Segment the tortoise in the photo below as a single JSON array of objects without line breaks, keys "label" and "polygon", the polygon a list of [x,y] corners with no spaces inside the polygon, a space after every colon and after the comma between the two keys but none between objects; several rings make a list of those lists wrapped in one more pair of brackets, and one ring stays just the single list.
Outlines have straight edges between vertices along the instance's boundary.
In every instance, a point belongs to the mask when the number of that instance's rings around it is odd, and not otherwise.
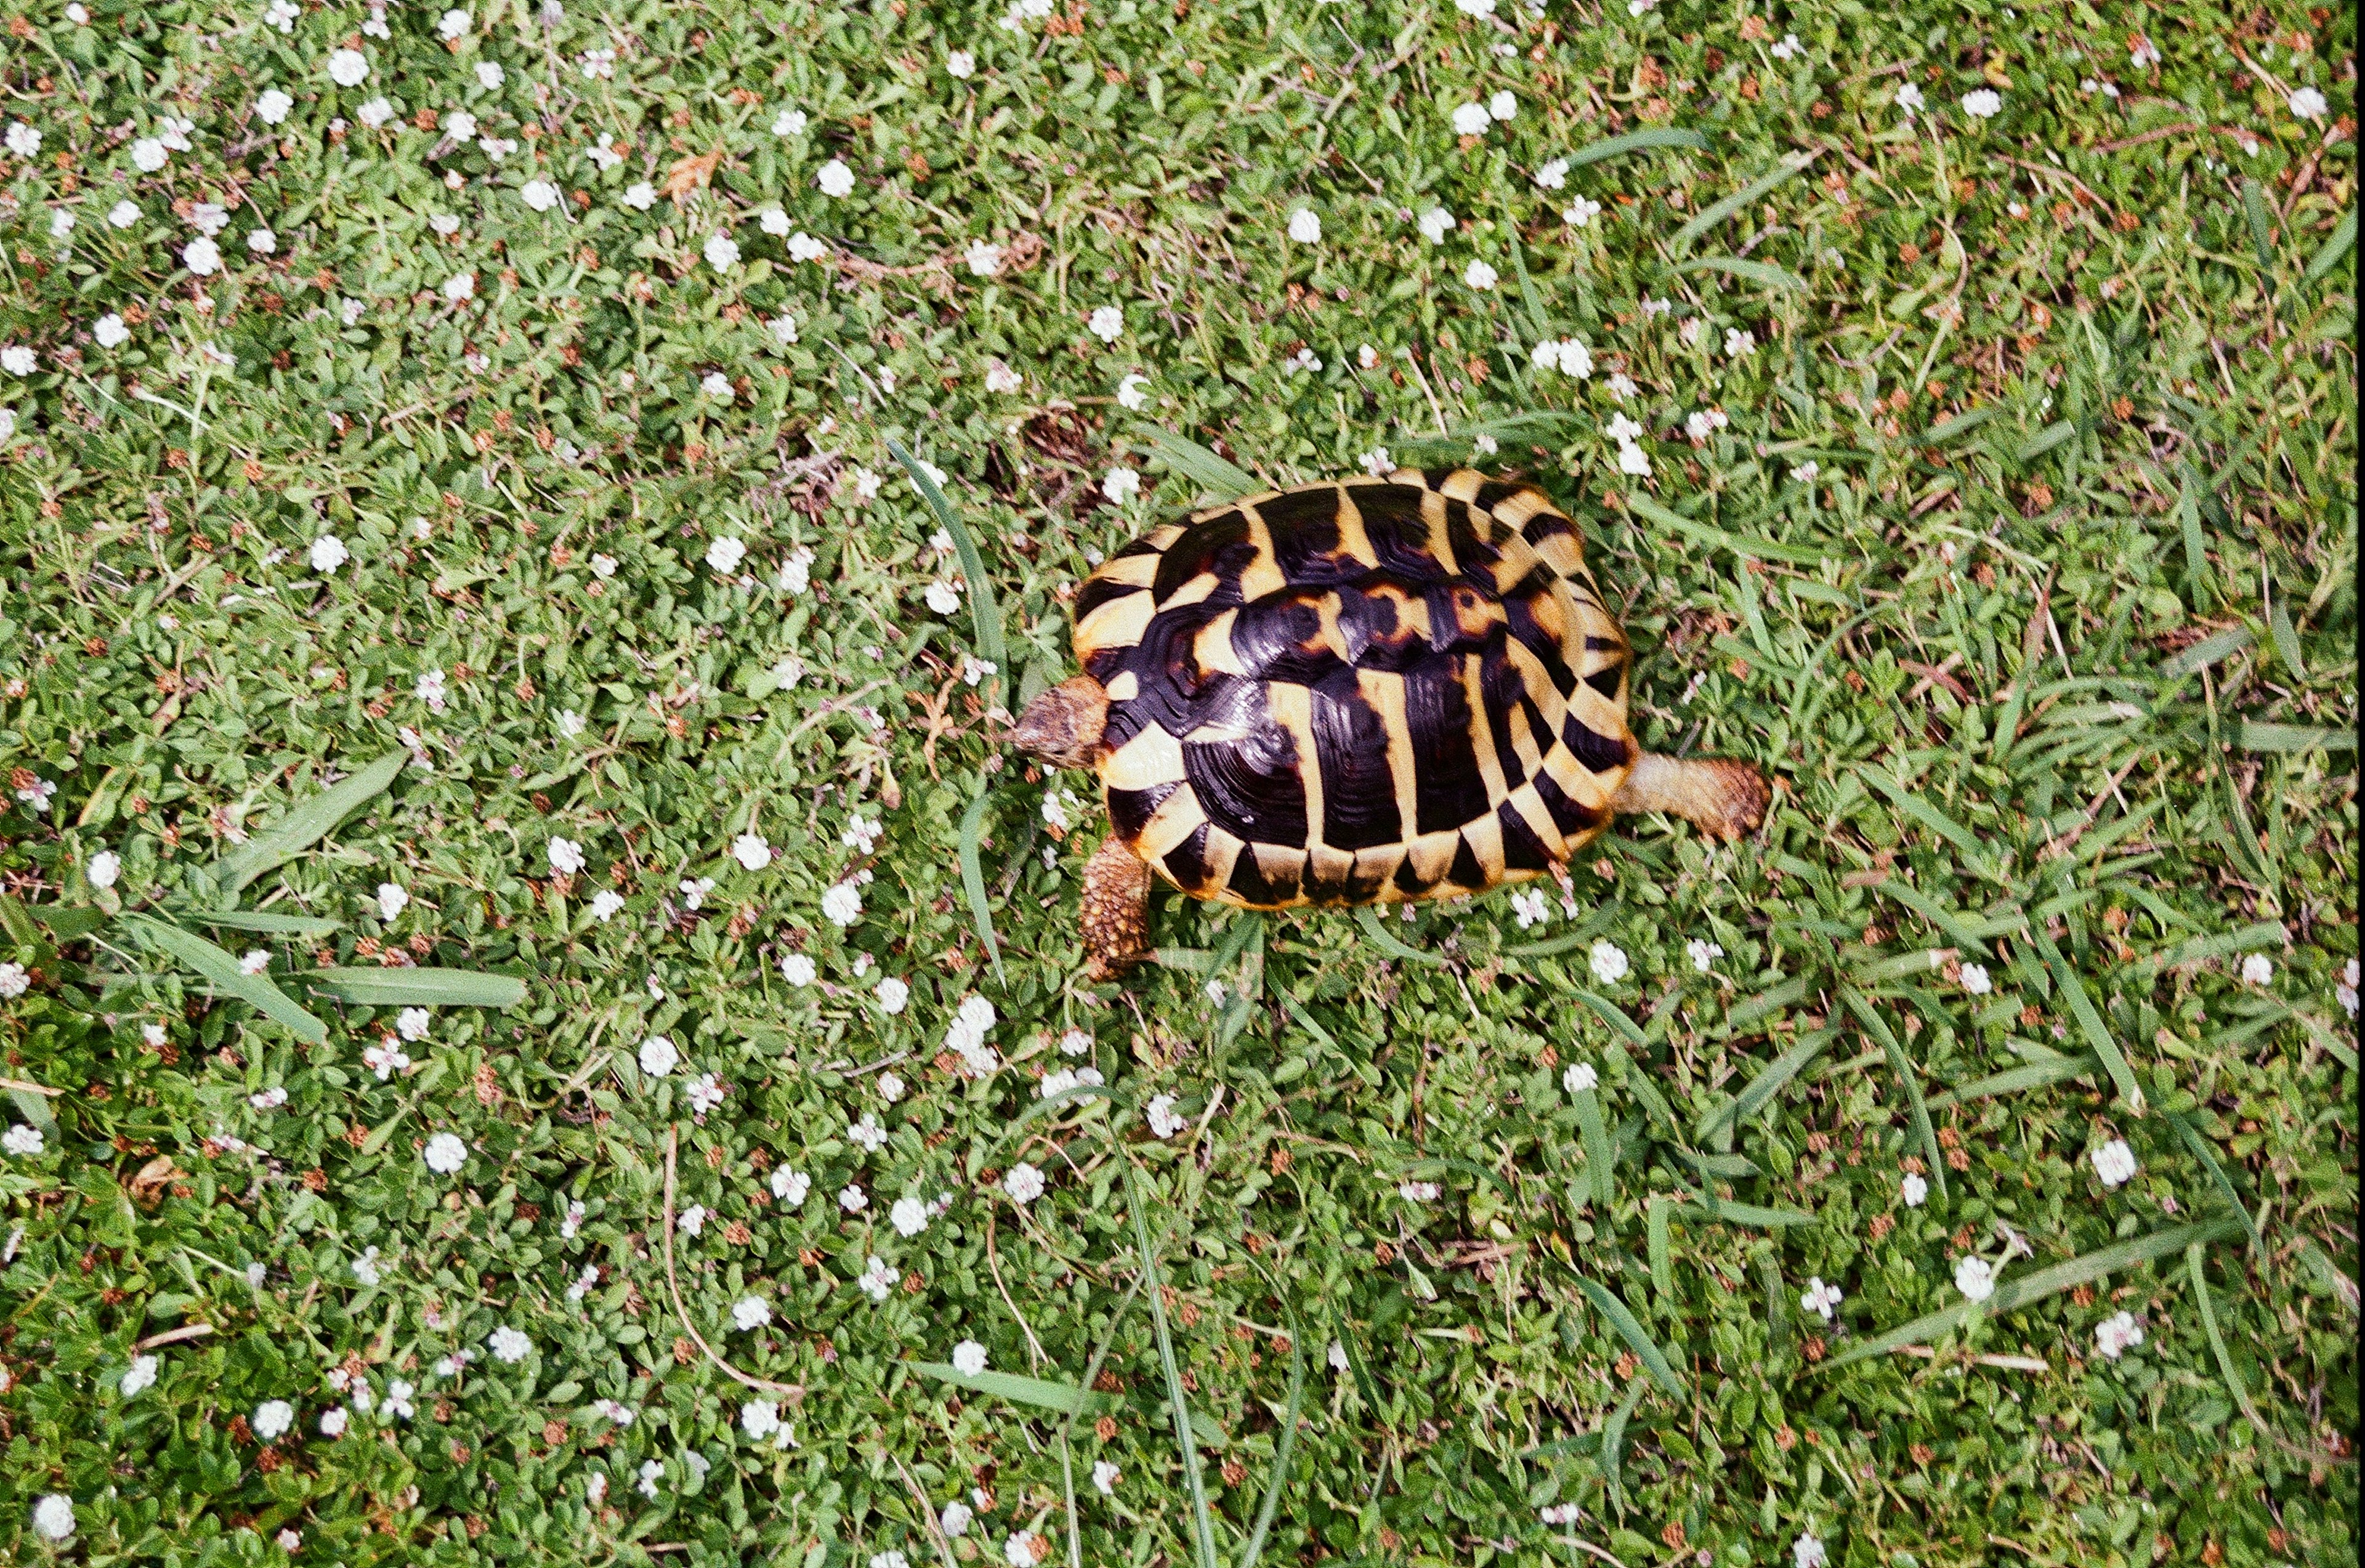
[{"label": "tortoise", "polygon": [[1097,772],[1112,830],[1087,865],[1080,908],[1090,974],[1107,980],[1145,954],[1152,869],[1188,896],[1255,910],[1458,898],[1542,875],[1599,834],[1614,814],[1664,811],[1727,842],[1757,827],[1770,796],[1758,770],[1734,759],[1680,759],[1642,752],[1627,727],[1631,649],[1586,561],[1579,528],[1539,489],[1471,470],[1401,467],[1383,477],[1363,476],[1252,495],[1170,521],[1115,552],[1083,582],[1074,602],[1073,650],[1083,672],[1037,695],[1008,734],[1015,746],[1048,764]]}]

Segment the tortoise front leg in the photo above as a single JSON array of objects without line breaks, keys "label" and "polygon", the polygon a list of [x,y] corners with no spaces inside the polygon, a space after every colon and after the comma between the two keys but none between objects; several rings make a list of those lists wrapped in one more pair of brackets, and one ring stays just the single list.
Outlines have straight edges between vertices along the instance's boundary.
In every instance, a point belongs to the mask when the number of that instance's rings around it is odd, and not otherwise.
[{"label": "tortoise front leg", "polygon": [[1094,980],[1109,980],[1143,958],[1148,944],[1149,868],[1114,834],[1104,841],[1086,865],[1081,902],[1081,921],[1087,957],[1086,972]]}]

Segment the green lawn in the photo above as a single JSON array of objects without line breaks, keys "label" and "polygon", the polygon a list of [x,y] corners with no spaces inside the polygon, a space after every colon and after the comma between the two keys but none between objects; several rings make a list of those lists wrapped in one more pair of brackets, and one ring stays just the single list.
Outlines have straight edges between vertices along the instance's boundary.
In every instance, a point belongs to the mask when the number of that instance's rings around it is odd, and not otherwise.
[{"label": "green lawn", "polygon": [[[1131,1564],[2341,1563],[2359,1550],[2354,28],[2348,8],[2022,5],[1141,2],[481,6],[7,5],[0,207],[0,1553],[12,1562]],[[1399,920],[1157,905],[1158,958],[1115,987],[1083,978],[1075,902],[1100,803],[993,742],[1020,699],[1070,674],[1068,602],[1093,562],[1243,470],[1276,485],[1390,461],[1528,476],[1571,510],[1639,651],[1632,723],[1648,745],[1748,756],[1781,780],[1765,831],[1728,850],[1664,819],[1625,822],[1519,911],[1504,893]]]}]

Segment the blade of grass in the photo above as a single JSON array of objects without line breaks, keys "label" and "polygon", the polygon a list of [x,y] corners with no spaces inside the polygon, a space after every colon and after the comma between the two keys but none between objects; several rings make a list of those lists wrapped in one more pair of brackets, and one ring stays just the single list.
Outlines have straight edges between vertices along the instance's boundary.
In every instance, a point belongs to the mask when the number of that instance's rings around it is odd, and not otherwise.
[{"label": "blade of grass", "polygon": [[913,1370],[975,1392],[1013,1403],[1070,1416],[1094,1415],[1115,1405],[1111,1396],[1092,1394],[1086,1388],[1044,1379],[991,1371],[967,1375],[947,1363],[922,1361],[909,1363]]},{"label": "blade of grass", "polygon": [[212,870],[216,883],[226,894],[242,890],[258,876],[306,849],[391,785],[409,758],[407,749],[385,754],[345,779],[313,795],[286,812],[271,828],[220,859]]},{"label": "blade of grass", "polygon": [[1979,427],[1996,417],[2001,410],[1996,404],[1967,410],[1945,420],[1924,432],[1922,439],[1924,443],[1933,445],[1942,444]]},{"label": "blade of grass", "polygon": [[1647,1215],[1647,1247],[1653,1288],[1664,1306],[1671,1312],[1676,1305],[1672,1269],[1669,1211],[1674,1205],[1664,1197],[1653,1196],[1649,1202]]},{"label": "blade of grass", "polygon": [[1603,1426],[1599,1451],[1601,1468],[1610,1494],[1620,1507],[1623,1508],[1622,1469],[1622,1451],[1625,1428],[1647,1385],[1646,1379],[1635,1378],[1631,1381],[1626,1394]]},{"label": "blade of grass", "polygon": [[528,988],[524,980],[511,975],[445,969],[382,969],[357,967],[335,967],[307,971],[303,977],[313,991],[353,1003],[379,1006],[472,1006],[508,1011],[524,1001]]},{"label": "blade of grass", "polygon": [[1238,1568],[1257,1568],[1288,1473],[1302,1404],[1305,1383],[1303,1337],[1293,1316],[1285,1319],[1291,1337],[1291,1369],[1286,1414],[1277,1439],[1273,1460],[1263,1497],[1250,1534],[1238,1562]]},{"label": "blade of grass", "polygon": [[2265,1252],[2262,1236],[2238,1192],[2234,1186],[2209,1143],[2183,1114],[2169,1111],[2168,1118],[2187,1147],[2200,1161],[2234,1213],[2241,1218],[2254,1256],[2263,1260]]},{"label": "blade of grass", "polygon": [[1917,1137],[1921,1142],[1933,1182],[1941,1199],[1947,1195],[1944,1153],[1936,1139],[1918,1079],[1899,1041],[1867,999],[1850,985],[1840,989],[1841,999],[1886,1053],[1889,1062],[1906,1092]]},{"label": "blade of grass", "polygon": [[2071,1010],[2132,1114],[2140,1117],[2146,1111],[2146,1099],[2131,1068],[2086,991],[2081,978],[2062,955],[2041,923],[2031,922],[2027,934],[2055,979],[2058,993],[2066,995]]},{"label": "blade of grass", "polygon": [[1597,1091],[1584,1088],[1571,1096],[1577,1114],[1586,1158],[1586,1167],[1595,1205],[1606,1215],[1609,1212],[1614,1195],[1614,1148],[1608,1135]]},{"label": "blade of grass", "polygon": [[1916,1319],[1875,1338],[1856,1342],[1821,1365],[1826,1371],[1927,1341],[1963,1327],[1977,1316],[1999,1317],[2053,1294],[2130,1267],[2178,1254],[2189,1245],[2229,1238],[2240,1233],[2241,1223],[2229,1217],[2175,1227],[2112,1246],[2054,1266],[1999,1282],[1990,1299],[1979,1304],[1967,1300]]},{"label": "blade of grass", "polygon": [[1674,270],[1680,274],[1708,271],[1720,272],[1769,287],[1806,292],[1810,286],[1803,278],[1779,266],[1722,255],[1694,258],[1677,264]]},{"label": "blade of grass", "polygon": [[983,815],[990,799],[990,787],[982,787],[965,812],[958,832],[958,851],[960,874],[973,924],[999,978],[1002,967],[980,856]]},{"label": "blade of grass", "polygon": [[1572,153],[1567,161],[1571,168],[1582,167],[1631,151],[1673,149],[1701,150],[1708,146],[1708,139],[1699,131],[1672,128],[1655,128],[1608,138],[1592,142]]},{"label": "blade of grass", "polygon": [[1136,1237],[1176,1439],[1188,1482],[1199,1568],[1218,1568],[1210,1517],[1187,1398],[1174,1350],[1162,1295],[1163,1287],[1149,1234],[1147,1204],[1138,1173],[1129,1162],[1124,1168]]},{"label": "blade of grass", "polygon": [[2077,435],[2078,428],[2074,421],[2064,420],[2047,425],[2020,447],[2015,454],[2015,462],[2026,464],[2063,444]]},{"label": "blade of grass", "polygon": [[933,479],[902,442],[891,433],[884,438],[889,448],[953,541],[967,580],[974,635],[980,657],[995,665],[997,674],[991,678],[998,683],[1005,678],[1008,657],[1004,643],[1003,618],[984,561],[973,536]]},{"label": "blade of grass", "polygon": [[1236,499],[1270,488],[1258,478],[1204,446],[1160,426],[1142,423],[1132,430],[1135,439],[1171,469],[1202,487],[1209,495],[1221,499]]},{"label": "blade of grass", "polygon": [[197,923],[221,928],[309,937],[327,936],[342,928],[342,922],[324,918],[275,914],[260,911],[190,911],[190,917]]},{"label": "blade of grass", "polygon": [[1999,1071],[1933,1098],[1928,1103],[1934,1106],[1963,1103],[1975,1100],[2021,1092],[2102,1071],[2100,1059],[2090,1052],[2081,1052]]},{"label": "blade of grass", "polygon": [[295,1002],[263,974],[246,974],[236,958],[211,942],[166,921],[142,913],[129,913],[120,918],[151,946],[196,970],[219,991],[246,1002],[261,1014],[288,1028],[304,1043],[318,1045],[327,1042],[327,1029],[319,1018]]},{"label": "blade of grass", "polygon": [[2262,191],[2257,180],[2246,177],[2242,182],[2241,194],[2255,255],[2262,270],[2272,272],[2274,255],[2270,222]]},{"label": "blade of grass", "polygon": [[[1635,1093],[1665,1130],[1671,1140],[1680,1142],[1679,1125],[1664,1095],[1623,1047],[1613,1039],[1609,1049],[1629,1070],[1623,1074],[1622,1086]],[[1647,1051],[1650,1044],[1643,1031],[1617,1004],[1591,991],[1580,989],[1577,995],[1613,1029],[1614,1033],[1637,1050]]]},{"label": "blade of grass", "polygon": [[1683,1382],[1660,1348],[1621,1298],[1608,1289],[1572,1268],[1571,1271],[1581,1290],[1612,1324],[1662,1387],[1679,1402],[1689,1398]]},{"label": "blade of grass", "polygon": [[2233,1361],[2214,1312],[2214,1303],[2204,1277],[2204,1245],[2197,1240],[2184,1248],[2186,1269],[2206,1334],[2224,1381],[2241,1411],[2260,1434],[2272,1436],[2267,1424],[2254,1406],[2246,1384]]},{"label": "blade of grass", "polygon": [[2255,635],[2246,628],[2236,627],[2214,634],[2192,644],[2161,664],[2158,669],[2158,678],[2164,682],[2171,682],[2221,661],[2253,645]]},{"label": "blade of grass", "polygon": [[1741,190],[1717,201],[1681,227],[1667,243],[1671,252],[1682,252],[1692,241],[1775,189],[1807,167],[1817,154],[1787,154],[1769,171]]},{"label": "blade of grass", "polygon": [[[1079,1385],[1089,1395],[1115,1337],[1140,1292],[1143,1281],[1138,1275],[1111,1317],[1108,1326],[1088,1361]],[[1064,1480],[1066,1484],[1070,1568],[1082,1568],[1081,1541],[1074,1499],[1070,1444],[1075,1422],[1083,1412],[1081,1401],[1078,1409],[1070,1413],[1059,1430]]]},{"label": "blade of grass", "polygon": [[2304,275],[2308,283],[2317,282],[2337,266],[2354,245],[2358,221],[2357,209],[2352,206],[2343,216],[2336,230],[2306,268]]},{"label": "blade of grass", "polygon": [[1814,1216],[1800,1211],[1765,1207],[1709,1196],[1699,1203],[1679,1205],[1677,1212],[1689,1215],[1696,1215],[1709,1219],[1769,1229],[1817,1223]]},{"label": "blade of grass", "polygon": [[1704,1142],[1711,1139],[1726,1127],[1736,1129],[1771,1100],[1787,1083],[1808,1066],[1837,1037],[1837,1029],[1826,1028],[1801,1037],[1799,1042],[1754,1077],[1738,1096],[1711,1109],[1696,1126],[1696,1136]]},{"label": "blade of grass", "polygon": [[1354,917],[1365,933],[1383,952],[1398,960],[1434,967],[1446,967],[1449,961],[1443,957],[1409,946],[1386,930],[1373,906],[1361,904],[1354,909]]}]

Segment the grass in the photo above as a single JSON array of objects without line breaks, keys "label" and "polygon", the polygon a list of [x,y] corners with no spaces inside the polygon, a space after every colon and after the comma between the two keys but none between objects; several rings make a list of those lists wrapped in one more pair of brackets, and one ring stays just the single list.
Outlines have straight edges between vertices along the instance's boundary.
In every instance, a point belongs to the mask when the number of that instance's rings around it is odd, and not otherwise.
[{"label": "grass", "polygon": [[[2357,958],[2354,24],[2347,11],[1955,6],[1410,8],[1068,3],[1039,17],[935,6],[485,6],[445,45],[432,8],[306,10],[88,4],[10,11],[6,157],[0,373],[2,924],[25,993],[0,1005],[13,1151],[0,1161],[0,1545],[14,1561],[733,1562],[1530,1562],[1868,1563],[2347,1562],[2357,1542],[2357,1078],[2341,970]],[[1641,652],[1632,723],[1648,745],[1750,756],[1782,780],[1766,831],[1731,851],[1657,820],[1621,823],[1524,929],[1503,895],[1414,915],[1248,917],[1161,901],[1157,960],[1117,988],[1082,980],[1074,905],[1098,803],[993,745],[997,713],[1066,675],[1071,585],[1153,520],[1234,483],[1351,473],[1373,452],[1530,475],[1576,511]],[[1516,112],[1457,137],[1452,111],[1502,92]],[[1613,415],[1635,420],[1647,476],[1620,470]],[[1972,1255],[1999,1269],[1984,1307],[1956,1285]],[[2145,1337],[2113,1360],[2096,1331],[2124,1312]],[[2092,1156],[2117,1139],[2138,1169],[2105,1188]]]}]

